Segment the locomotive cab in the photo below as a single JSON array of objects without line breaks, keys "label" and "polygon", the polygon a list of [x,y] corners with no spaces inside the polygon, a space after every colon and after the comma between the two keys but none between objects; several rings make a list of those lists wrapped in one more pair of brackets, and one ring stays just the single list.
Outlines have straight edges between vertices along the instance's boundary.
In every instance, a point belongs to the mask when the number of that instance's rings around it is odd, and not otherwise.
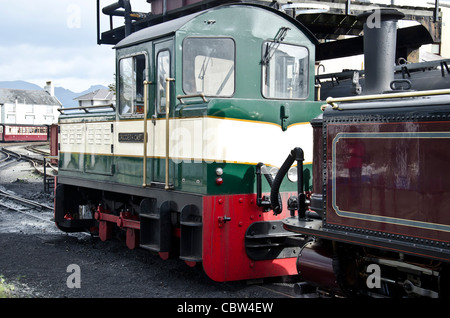
[{"label": "locomotive cab", "polygon": [[[141,247],[158,253],[163,259],[175,254],[190,265],[201,263],[207,275],[217,282],[296,274],[295,260],[298,249],[284,239],[293,234],[283,230],[281,220],[289,214],[286,207],[279,214],[265,213],[266,209],[258,203],[258,195],[270,192],[270,184],[258,184],[255,172],[260,161],[269,169],[281,167],[285,153],[295,145],[308,149],[312,147],[312,131],[309,121],[320,113],[320,104],[314,101],[314,61],[316,40],[300,23],[276,10],[261,5],[235,4],[222,6],[185,16],[146,28],[131,34],[116,45],[116,89],[117,103],[108,109],[88,108],[60,116],[60,166],[55,206],[55,222],[64,231],[97,231],[102,240],[110,238],[115,230],[125,231],[127,244],[131,248]],[[285,182],[281,188],[282,197],[288,196],[297,187],[291,182]],[[312,155],[309,150],[304,169],[311,170]],[[311,177],[304,182],[310,187]]]},{"label": "locomotive cab", "polygon": [[[131,146],[136,153],[136,146],[125,139],[142,139],[148,146],[140,152],[149,159],[146,179],[141,181],[145,186],[162,184],[173,189],[209,194],[231,193],[250,192],[254,186],[252,181],[243,177],[248,167],[245,163],[256,163],[261,160],[273,165],[280,165],[279,155],[287,127],[310,119],[310,113],[319,110],[313,102],[314,46],[309,34],[300,32],[288,23],[274,24],[274,28],[268,28],[266,22],[278,18],[258,7],[240,6],[229,6],[191,15],[164,23],[159,26],[138,31],[117,44],[118,103],[117,118],[117,129],[120,146]],[[136,121],[152,123],[147,127],[147,139],[143,139],[142,135],[129,135],[130,131],[136,130]],[[122,162],[119,158],[116,162],[117,174],[122,174],[133,162]],[[229,23],[237,10],[243,10],[241,23]],[[148,94],[147,116],[143,115],[145,106],[144,93]],[[224,171],[221,177],[216,174],[218,167]],[[269,144],[272,139],[282,141]],[[281,117],[282,108],[287,113]],[[235,180],[224,178],[238,176]],[[304,134],[311,134],[309,127]]]}]

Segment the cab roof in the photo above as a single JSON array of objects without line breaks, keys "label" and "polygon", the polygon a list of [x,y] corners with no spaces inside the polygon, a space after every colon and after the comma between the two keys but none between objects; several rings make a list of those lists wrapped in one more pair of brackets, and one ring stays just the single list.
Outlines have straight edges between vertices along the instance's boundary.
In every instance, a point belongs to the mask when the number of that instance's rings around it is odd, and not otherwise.
[{"label": "cab roof", "polygon": [[314,44],[319,44],[316,38],[309,29],[295,19],[287,15],[282,12],[267,6],[257,4],[241,3],[236,3],[234,4],[228,4],[191,14],[172,20],[151,26],[133,33],[118,43],[114,48],[118,49],[134,45],[148,41],[152,39],[163,37],[174,33],[190,21],[195,18],[207,12],[220,9],[225,7],[242,6],[246,6],[257,7],[277,14],[283,18],[298,26],[304,33]]}]

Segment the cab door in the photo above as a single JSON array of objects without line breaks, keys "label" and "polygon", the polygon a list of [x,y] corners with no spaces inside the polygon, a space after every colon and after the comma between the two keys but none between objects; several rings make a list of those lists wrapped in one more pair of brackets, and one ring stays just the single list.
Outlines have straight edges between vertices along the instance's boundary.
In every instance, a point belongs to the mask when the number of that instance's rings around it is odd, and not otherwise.
[{"label": "cab door", "polygon": [[[173,69],[174,61],[174,43],[173,39],[167,39],[154,44],[155,85],[154,102],[154,112],[152,120],[153,124],[153,140],[152,144],[153,148],[153,161],[151,166],[152,170],[152,185],[163,186],[167,189],[173,188],[174,164],[169,158],[170,148],[169,140],[170,136],[170,119],[173,115],[173,111],[175,106],[174,81],[174,73]],[[167,108],[167,101],[170,102]]]},{"label": "cab door", "polygon": [[[117,68],[118,73],[117,92],[117,109],[118,115],[115,127],[110,127],[114,130],[115,138],[114,150],[116,169],[116,177],[123,182],[145,185],[149,179],[142,171],[147,171],[146,167],[147,161],[147,154],[150,147],[145,137],[150,135],[144,133],[146,121],[153,113],[152,104],[146,103],[145,95],[148,95],[149,85],[148,85],[152,70],[151,66],[152,58],[151,44],[146,43],[136,47],[122,49],[119,53]],[[146,105],[148,114],[144,114]]]}]

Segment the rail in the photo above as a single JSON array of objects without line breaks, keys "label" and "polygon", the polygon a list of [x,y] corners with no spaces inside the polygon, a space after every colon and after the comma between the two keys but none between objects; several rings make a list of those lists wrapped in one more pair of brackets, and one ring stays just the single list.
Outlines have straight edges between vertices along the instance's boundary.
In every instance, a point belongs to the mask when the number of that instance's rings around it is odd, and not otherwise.
[{"label": "rail", "polygon": [[11,156],[10,155],[8,152],[4,152],[2,147],[1,149],[0,147],[0,152],[4,154],[7,157],[0,159],[0,163],[3,162],[5,162],[10,159]]},{"label": "rail", "polygon": [[422,97],[442,95],[450,95],[450,89],[442,89],[440,90],[435,90],[417,91],[411,92],[391,93],[385,94],[365,95],[336,98],[328,97],[325,104],[321,106],[322,112],[329,106],[335,110],[344,110],[336,103],[362,101],[390,99],[395,99],[417,97]]},{"label": "rail", "polygon": [[194,98],[202,98],[203,102],[207,103],[208,101],[203,93],[199,93],[201,94],[182,95],[178,95],[177,98],[180,102],[181,104],[185,104],[185,101],[184,103],[183,99]]},{"label": "rail", "polygon": [[[31,163],[35,170],[37,172],[42,175],[46,175],[47,174],[43,171],[39,169],[38,165],[45,165],[45,160],[35,158],[15,152],[5,148],[0,148],[0,151],[8,156],[8,160],[12,156],[13,156],[17,157],[16,161],[19,161],[23,159]],[[52,170],[57,171],[57,170],[54,166],[53,168],[50,164],[50,168],[52,168]],[[51,176],[55,176],[54,174]],[[4,160],[0,161],[3,162],[3,161]],[[2,166],[3,167],[6,165]]]},{"label": "rail", "polygon": [[105,104],[107,105],[102,105],[86,106],[82,106],[66,108],[58,108],[58,111],[62,114],[64,114],[65,111],[76,110],[82,110],[86,113],[89,113],[89,110],[95,109],[110,108],[114,111],[116,110],[116,108],[114,104]]},{"label": "rail", "polygon": [[49,146],[47,141],[46,143],[30,145],[24,148],[30,151],[41,155],[46,156],[50,155],[51,154],[47,151],[36,148],[43,145]]},{"label": "rail", "polygon": [[170,82],[172,82],[176,80],[173,78],[166,78],[166,137],[166,144],[165,165],[165,190],[169,190],[172,188],[169,184],[169,143],[170,131],[169,123],[170,101]]},{"label": "rail", "polygon": [[0,190],[0,196],[5,197],[12,200],[17,201],[28,206],[33,208],[44,209],[53,210],[53,207],[30,200],[23,198],[7,192]]},{"label": "rail", "polygon": [[150,81],[145,81],[143,82],[144,86],[144,131],[143,152],[143,187],[147,187],[147,157],[148,157],[147,153],[148,139],[147,127],[148,105],[148,85],[150,85],[153,83]]},{"label": "rail", "polygon": [[22,158],[23,157],[19,154],[11,151],[3,147],[4,148],[0,148],[0,152],[4,154],[7,157],[1,160],[0,161],[1,162],[5,162],[5,164],[0,167],[2,168],[8,165],[13,162],[6,163],[9,159],[13,159],[14,156],[16,158],[15,161],[20,161]]}]

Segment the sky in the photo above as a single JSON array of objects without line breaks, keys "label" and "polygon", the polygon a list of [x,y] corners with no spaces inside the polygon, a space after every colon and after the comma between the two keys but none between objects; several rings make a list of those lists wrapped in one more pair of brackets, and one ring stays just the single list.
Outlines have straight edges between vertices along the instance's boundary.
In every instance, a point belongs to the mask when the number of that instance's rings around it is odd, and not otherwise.
[{"label": "sky", "polygon": [[[115,67],[114,60],[114,51],[111,45],[97,45],[97,39],[96,0],[0,0],[0,81],[24,80],[44,87],[47,81],[52,81],[55,87],[61,86],[76,92],[81,92],[93,85],[110,85],[114,80]],[[150,5],[144,0],[131,0],[133,11],[150,12]],[[109,26],[109,18],[102,14],[102,30],[106,30]],[[102,8],[118,0],[100,0]],[[115,18],[115,27],[123,24],[123,18]],[[434,2],[434,0],[415,0],[421,2]],[[441,3],[448,3],[448,0],[441,0]],[[391,0],[380,0],[386,2]]]},{"label": "sky", "polygon": [[[7,81],[24,80],[43,87],[47,81],[52,81],[55,87],[61,86],[76,92],[81,92],[93,85],[108,85],[114,81],[115,66],[114,61],[115,56],[112,45],[97,45],[97,23],[96,0],[0,0],[0,81]],[[131,0],[133,11],[150,11],[150,5],[144,0]],[[102,30],[106,30],[109,26],[109,17],[102,15]],[[117,0],[101,0],[101,8]],[[115,26],[123,25],[123,19],[115,18]]]}]

